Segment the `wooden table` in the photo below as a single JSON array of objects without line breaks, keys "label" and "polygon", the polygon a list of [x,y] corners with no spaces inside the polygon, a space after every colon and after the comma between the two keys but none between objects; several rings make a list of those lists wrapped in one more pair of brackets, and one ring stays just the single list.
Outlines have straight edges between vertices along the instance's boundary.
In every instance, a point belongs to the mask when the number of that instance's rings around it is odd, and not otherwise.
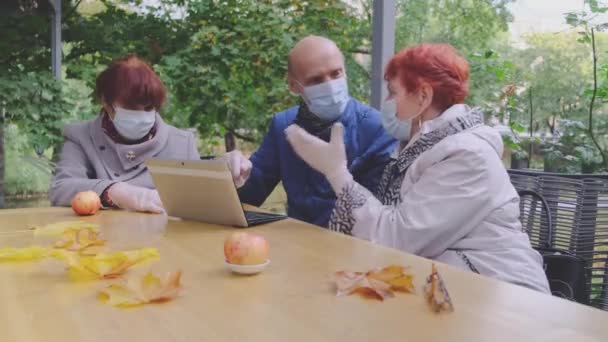
[{"label": "wooden table", "polygon": [[[179,298],[169,303],[122,310],[100,303],[96,298],[96,291],[109,283],[71,283],[63,269],[44,262],[13,264],[0,264],[0,341],[293,341],[608,341],[608,313],[466,272],[444,265],[439,267],[454,301],[455,313],[438,316],[430,312],[423,299],[421,287],[431,268],[430,261],[292,220],[278,222],[250,230],[262,233],[270,242],[272,263],[265,272],[256,276],[235,276],[226,269],[223,259],[223,240],[234,229],[186,221],[168,220],[163,216],[106,211],[84,220],[101,223],[102,231],[115,247],[125,248],[157,246],[161,255],[160,260],[139,267],[135,272],[150,269],[158,273],[182,268],[184,291]],[[395,263],[411,266],[418,294],[400,294],[383,302],[362,299],[358,296],[336,297],[329,276],[338,269],[363,270]],[[28,233],[7,233],[32,226],[77,218],[68,209],[44,208],[36,209],[0,210],[0,246],[40,243]]]}]

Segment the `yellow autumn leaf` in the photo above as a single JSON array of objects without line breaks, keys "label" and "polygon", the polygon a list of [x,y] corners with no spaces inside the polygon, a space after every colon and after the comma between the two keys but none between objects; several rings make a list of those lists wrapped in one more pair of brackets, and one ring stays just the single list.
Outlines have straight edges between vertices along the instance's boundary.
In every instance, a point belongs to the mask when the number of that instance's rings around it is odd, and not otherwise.
[{"label": "yellow autumn leaf", "polygon": [[155,248],[143,248],[139,249],[120,252],[125,254],[128,258],[137,262],[138,263],[147,260],[147,259],[156,258],[160,257],[160,256],[157,249]]},{"label": "yellow autumn leaf", "polygon": [[152,303],[160,303],[172,300],[178,295],[181,288],[181,271],[169,273],[163,281],[150,272],[142,277],[130,277],[120,284],[113,284],[100,291],[98,298],[102,302],[117,307],[125,308]]},{"label": "yellow autumn leaf", "polygon": [[38,246],[31,246],[22,248],[10,247],[0,248],[0,262],[13,262],[32,261],[41,259],[47,256],[49,252],[47,248],[42,247]]},{"label": "yellow autumn leaf", "polygon": [[54,223],[39,227],[34,227],[34,236],[61,236],[65,232],[71,230],[75,230],[88,229],[98,231],[99,225],[82,221],[64,221],[60,222]]},{"label": "yellow autumn leaf", "polygon": [[399,292],[413,293],[415,289],[413,282],[413,275],[409,274],[404,274],[400,276],[390,280],[388,283],[390,285],[392,290]]},{"label": "yellow autumn leaf", "polygon": [[384,282],[390,285],[391,290],[401,292],[406,292],[410,293],[414,291],[413,275],[406,273],[406,268],[402,266],[395,265],[391,265],[376,271],[372,271],[368,273],[368,278],[376,279]]},{"label": "yellow autumn leaf", "polygon": [[55,251],[52,255],[57,258],[65,261],[68,265],[68,274],[73,281],[85,281],[117,278],[126,272],[130,267],[148,260],[160,257],[156,248],[145,248],[131,251],[121,251],[107,254],[101,253],[94,256],[80,255],[76,252],[64,251]]},{"label": "yellow autumn leaf", "polygon": [[142,304],[141,300],[135,296],[131,291],[124,287],[119,285],[111,285],[104,289],[99,292],[98,299],[103,303],[118,307],[128,307],[140,305]]},{"label": "yellow autumn leaf", "polygon": [[62,238],[54,244],[54,248],[59,248],[66,249],[70,251],[78,251],[82,254],[94,255],[101,251],[99,247],[105,245],[105,240],[99,238],[99,233],[96,229],[88,228],[77,230],[69,229],[64,232]]}]

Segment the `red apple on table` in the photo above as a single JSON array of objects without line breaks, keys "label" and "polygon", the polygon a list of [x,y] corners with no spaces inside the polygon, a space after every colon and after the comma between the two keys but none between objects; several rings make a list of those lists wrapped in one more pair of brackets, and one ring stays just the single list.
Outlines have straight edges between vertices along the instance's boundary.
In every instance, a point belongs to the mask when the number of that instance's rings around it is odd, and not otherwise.
[{"label": "red apple on table", "polygon": [[257,265],[265,263],[269,257],[269,244],[264,237],[255,233],[237,232],[231,234],[225,241],[224,246],[224,250],[226,261],[231,264],[242,265]]},{"label": "red apple on table", "polygon": [[92,215],[96,214],[101,207],[101,202],[99,196],[93,191],[84,191],[76,194],[72,200],[71,204],[72,208],[76,214],[81,216],[88,215]]}]

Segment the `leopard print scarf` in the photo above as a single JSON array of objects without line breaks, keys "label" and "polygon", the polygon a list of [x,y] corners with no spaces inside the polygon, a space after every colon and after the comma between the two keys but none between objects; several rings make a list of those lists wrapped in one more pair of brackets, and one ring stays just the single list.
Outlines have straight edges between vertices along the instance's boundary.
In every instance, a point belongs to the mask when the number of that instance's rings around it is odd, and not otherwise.
[{"label": "leopard print scarf", "polygon": [[473,109],[463,116],[460,116],[446,123],[437,129],[422,135],[412,145],[405,148],[400,152],[397,158],[392,160],[385,168],[375,195],[384,205],[396,205],[401,203],[401,188],[406,171],[417,158],[423,153],[431,148],[445,138],[449,136],[478,126],[482,124],[482,114],[477,109]]}]

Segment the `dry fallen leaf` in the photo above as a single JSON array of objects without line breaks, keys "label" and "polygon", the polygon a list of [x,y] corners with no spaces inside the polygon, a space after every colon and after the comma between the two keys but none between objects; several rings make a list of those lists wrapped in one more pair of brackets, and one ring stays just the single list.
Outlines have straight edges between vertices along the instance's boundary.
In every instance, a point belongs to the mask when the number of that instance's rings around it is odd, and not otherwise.
[{"label": "dry fallen leaf", "polygon": [[367,272],[359,272],[339,271],[334,274],[334,279],[337,289],[337,296],[342,296],[357,293],[365,297],[381,300],[394,296],[393,291],[404,292],[413,292],[414,288],[413,283],[413,276],[405,273],[405,268],[401,266],[392,265],[381,269]]},{"label": "dry fallen leaf", "polygon": [[391,265],[380,270],[372,271],[368,273],[368,278],[376,279],[384,282],[390,285],[391,290],[399,292],[405,292],[410,293],[414,292],[413,275],[406,273],[406,268],[402,266],[395,265]]},{"label": "dry fallen leaf", "polygon": [[452,312],[454,309],[452,302],[444,282],[442,278],[437,271],[435,264],[433,262],[432,267],[432,273],[428,277],[424,289],[425,295],[427,302],[431,308],[435,313],[448,312]]},{"label": "dry fallen leaf", "polygon": [[34,227],[34,236],[60,236],[66,232],[71,230],[75,231],[83,229],[89,229],[94,231],[98,231],[98,225],[92,223],[88,223],[83,221],[64,221],[51,224],[40,227]]},{"label": "dry fallen leaf", "polygon": [[0,248],[0,262],[12,262],[31,261],[41,259],[49,255],[48,249],[43,247],[37,246],[30,246],[22,248],[10,247]]},{"label": "dry fallen leaf", "polygon": [[160,303],[172,300],[177,296],[181,287],[180,281],[181,271],[169,273],[163,282],[156,276],[150,272],[142,277],[130,277],[121,284],[114,284],[100,291],[99,296],[100,301],[116,307],[131,307],[149,303]]},{"label": "dry fallen leaf", "polygon": [[51,255],[57,258],[66,261],[68,265],[68,274],[73,281],[85,281],[117,278],[123,274],[132,266],[150,259],[159,257],[158,251],[154,248],[145,248],[137,250],[115,252],[109,254],[101,253],[94,256],[79,255],[78,253],[69,251],[59,250],[54,251]]},{"label": "dry fallen leaf", "polygon": [[357,288],[366,276],[366,274],[362,272],[339,271],[334,274],[333,278],[336,285],[337,291],[337,296],[342,296],[350,294]]},{"label": "dry fallen leaf", "polygon": [[105,244],[105,240],[99,239],[99,232],[95,229],[87,228],[77,230],[71,229],[65,231],[61,240],[57,241],[54,245],[55,248],[65,249],[71,251],[77,251],[82,254],[93,255],[98,253],[101,251],[101,247]]},{"label": "dry fallen leaf", "polygon": [[378,280],[368,278],[367,273],[359,272],[340,271],[334,274],[334,279],[337,289],[337,296],[343,296],[355,293],[362,295],[364,297],[382,300],[385,298],[394,296],[390,290],[390,285]]}]

